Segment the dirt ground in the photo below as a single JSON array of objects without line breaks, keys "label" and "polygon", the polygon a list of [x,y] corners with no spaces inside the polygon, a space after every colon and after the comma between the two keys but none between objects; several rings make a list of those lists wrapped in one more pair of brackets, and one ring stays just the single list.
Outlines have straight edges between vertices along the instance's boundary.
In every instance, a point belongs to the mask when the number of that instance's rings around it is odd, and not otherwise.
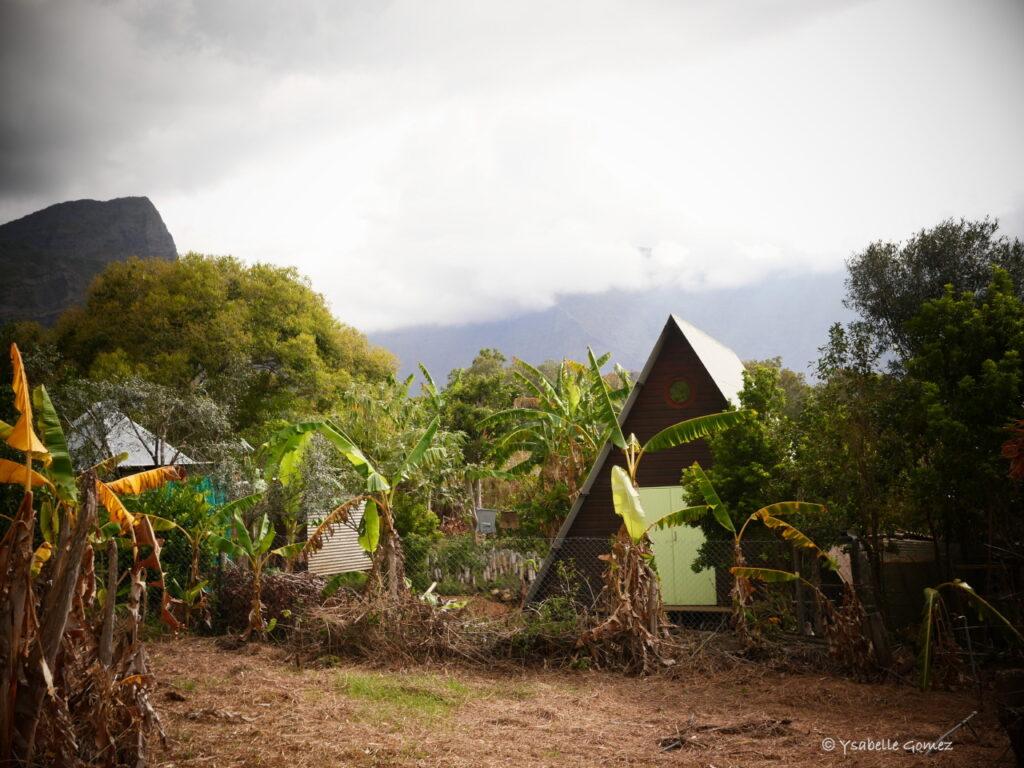
[{"label": "dirt ground", "polygon": [[[1012,758],[989,705],[972,721],[976,734],[965,728],[954,735],[951,750],[927,756],[903,750],[906,741],[932,741],[979,706],[972,693],[920,693],[908,687],[859,684],[831,677],[778,674],[752,665],[709,675],[635,679],[602,672],[529,670],[511,673],[427,666],[385,671],[345,662],[326,668],[299,669],[285,662],[278,648],[254,644],[237,651],[220,650],[211,639],[186,638],[153,643],[150,655],[157,682],[154,700],[168,735],[168,746],[155,749],[156,766],[399,766],[485,767],[490,766],[803,766],[1011,766]],[[896,750],[854,751],[851,743],[844,758],[842,742],[889,739]],[[822,742],[834,738],[834,751],[824,751]]]}]

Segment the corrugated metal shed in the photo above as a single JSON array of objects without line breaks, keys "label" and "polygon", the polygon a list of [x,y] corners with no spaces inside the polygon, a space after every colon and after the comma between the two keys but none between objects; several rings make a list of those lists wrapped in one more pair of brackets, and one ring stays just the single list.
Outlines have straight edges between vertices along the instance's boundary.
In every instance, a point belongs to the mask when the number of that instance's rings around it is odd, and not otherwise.
[{"label": "corrugated metal shed", "polygon": [[[352,514],[350,523],[342,523],[332,526],[322,549],[310,555],[308,561],[308,570],[313,573],[327,576],[345,572],[369,570],[371,563],[369,556],[358,543],[358,527],[363,515],[364,505],[360,505]],[[307,525],[307,536],[317,527],[317,521],[310,521]]]}]

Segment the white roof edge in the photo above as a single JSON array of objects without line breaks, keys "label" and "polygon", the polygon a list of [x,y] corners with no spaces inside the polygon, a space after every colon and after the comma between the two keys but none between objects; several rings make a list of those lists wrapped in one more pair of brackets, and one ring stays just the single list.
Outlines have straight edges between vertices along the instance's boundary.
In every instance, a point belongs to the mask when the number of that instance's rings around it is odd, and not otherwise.
[{"label": "white roof edge", "polygon": [[[107,403],[94,403],[95,412],[87,410],[71,423],[72,432],[68,436],[69,448],[76,452],[87,440],[99,438],[116,455],[120,453],[128,453],[127,458],[118,466],[128,468],[153,466],[152,454],[158,442],[154,434],[119,410]],[[164,452],[174,458],[173,464],[177,466],[202,464],[165,442],[163,446]],[[94,422],[98,415],[106,434],[88,437],[85,431],[90,431],[98,425]]]},{"label": "white roof edge", "polygon": [[673,314],[670,318],[677,326],[694,350],[724,398],[735,406],[740,406],[739,395],[742,390],[744,366],[738,355],[732,350],[702,330]]}]

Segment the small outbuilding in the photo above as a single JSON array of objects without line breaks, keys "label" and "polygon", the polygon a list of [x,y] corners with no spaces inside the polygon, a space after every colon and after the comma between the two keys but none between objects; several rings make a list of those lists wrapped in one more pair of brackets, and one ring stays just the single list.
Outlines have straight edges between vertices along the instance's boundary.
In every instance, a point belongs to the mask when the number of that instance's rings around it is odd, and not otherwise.
[{"label": "small outbuilding", "polygon": [[478,507],[475,511],[476,523],[476,532],[480,534],[489,535],[496,534],[498,529],[498,521],[499,515],[498,510]]},{"label": "small outbuilding", "polygon": [[[356,571],[367,571],[371,566],[371,559],[358,542],[358,530],[365,508],[365,502],[351,512],[348,522],[332,525],[324,538],[324,543],[321,549],[309,555],[307,566],[309,571],[324,576],[330,576],[341,573]],[[307,536],[314,531],[319,524],[318,520],[312,520],[307,523]]]},{"label": "small outbuilding", "polygon": [[[641,442],[679,421],[723,411],[731,404],[739,406],[738,397],[743,385],[744,366],[735,352],[689,323],[672,314],[665,325],[618,418],[624,434],[635,433]],[[622,524],[613,507],[610,479],[612,465],[625,466],[621,452],[607,442],[599,454],[552,547],[526,599],[535,601],[557,592],[559,580],[557,563],[564,562],[588,582],[593,595],[599,591],[605,562],[599,559]],[[694,573],[691,566],[704,539],[702,531],[692,527],[679,527],[650,534],[667,610],[700,610],[719,605],[721,592],[715,568]],[[642,503],[650,512],[667,512],[683,507],[681,473],[696,461],[706,468],[713,463],[706,441],[700,440],[646,456],[640,466],[638,478]]]},{"label": "small outbuilding", "polygon": [[105,403],[96,403],[72,423],[68,439],[68,447],[73,456],[79,457],[90,465],[121,454],[126,454],[126,459],[118,464],[118,470],[136,472],[167,465],[184,466],[201,464],[130,418],[112,406]]}]

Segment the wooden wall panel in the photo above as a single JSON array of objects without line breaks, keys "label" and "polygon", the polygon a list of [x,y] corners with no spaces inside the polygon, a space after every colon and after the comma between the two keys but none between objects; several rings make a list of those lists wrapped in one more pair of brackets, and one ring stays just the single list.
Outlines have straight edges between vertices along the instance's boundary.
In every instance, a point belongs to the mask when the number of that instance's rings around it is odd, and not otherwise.
[{"label": "wooden wall panel", "polygon": [[[681,332],[672,324],[662,349],[624,424],[624,433],[635,433],[642,443],[661,430],[685,419],[718,412],[727,408],[727,402]],[[567,534],[569,538],[608,537],[617,531],[621,521],[614,512],[611,499],[610,472],[614,464],[625,466],[619,450],[614,448],[600,471],[573,524]],[[648,455],[642,459],[638,479],[641,487],[678,485],[683,470],[696,461],[707,468],[712,463],[711,453],[704,440]],[[668,388],[679,379],[687,380],[692,389],[690,402],[681,407],[672,406],[667,396]]]}]

